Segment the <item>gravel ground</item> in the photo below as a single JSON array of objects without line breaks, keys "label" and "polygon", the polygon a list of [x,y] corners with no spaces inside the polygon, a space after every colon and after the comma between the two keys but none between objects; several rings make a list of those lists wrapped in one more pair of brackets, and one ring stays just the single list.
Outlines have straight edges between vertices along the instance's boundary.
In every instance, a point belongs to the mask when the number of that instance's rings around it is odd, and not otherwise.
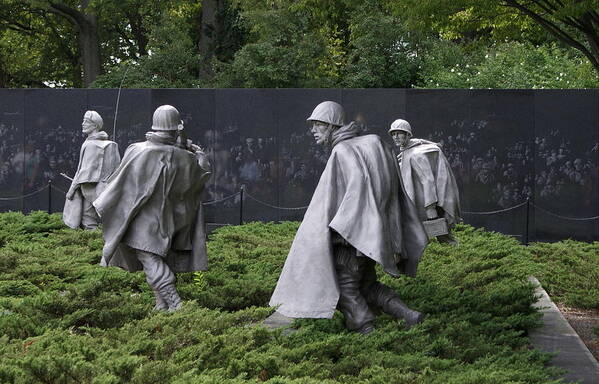
[{"label": "gravel ground", "polygon": [[593,309],[594,310],[572,308],[557,304],[559,309],[575,331],[576,331],[582,340],[593,355],[599,362],[599,337],[593,332],[593,328],[599,324],[599,310]]}]

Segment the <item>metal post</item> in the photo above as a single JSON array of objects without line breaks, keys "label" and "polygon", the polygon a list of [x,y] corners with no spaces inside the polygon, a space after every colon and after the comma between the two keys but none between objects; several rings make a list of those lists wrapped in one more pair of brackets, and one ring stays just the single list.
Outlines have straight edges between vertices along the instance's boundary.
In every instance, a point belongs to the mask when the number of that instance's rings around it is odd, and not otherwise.
[{"label": "metal post", "polygon": [[49,180],[48,183],[48,214],[51,214],[52,212],[52,180]]},{"label": "metal post", "polygon": [[530,200],[531,199],[527,198],[526,203],[526,218],[525,223],[526,221],[525,236],[525,245],[529,246],[529,230],[530,210]]},{"label": "metal post", "polygon": [[242,185],[240,189],[240,205],[239,220],[239,224],[242,225],[243,223],[243,210],[244,192],[244,185]]}]

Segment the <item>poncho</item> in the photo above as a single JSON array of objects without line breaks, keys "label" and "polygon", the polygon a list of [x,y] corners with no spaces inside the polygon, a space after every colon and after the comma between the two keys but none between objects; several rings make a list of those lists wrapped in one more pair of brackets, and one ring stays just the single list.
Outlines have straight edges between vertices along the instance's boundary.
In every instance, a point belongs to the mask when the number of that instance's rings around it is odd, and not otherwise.
[{"label": "poncho", "polygon": [[130,271],[142,270],[142,266],[133,253],[131,248],[139,249],[162,256],[173,272],[186,272],[206,269],[207,265],[204,222],[201,195],[210,171],[200,166],[196,154],[169,144],[147,141],[130,145],[118,169],[109,180],[106,188],[93,204],[103,221],[103,234],[105,242],[101,266],[118,266]]},{"label": "poncho", "polygon": [[297,232],[269,305],[278,307],[277,312],[289,317],[310,318],[331,318],[337,305],[339,294],[334,264],[330,230],[336,231],[364,257],[368,257],[380,264],[387,273],[397,277],[400,273],[396,263],[402,262],[405,268],[403,272],[411,276],[415,275],[418,262],[427,243],[427,238],[414,206],[406,196],[400,182],[397,164],[391,151],[376,134],[343,139],[334,146],[302,222]]},{"label": "poncho", "polygon": [[108,134],[103,131],[89,135],[81,147],[78,167],[75,175],[73,178],[69,191],[73,191],[73,199],[65,199],[65,205],[63,209],[63,220],[66,225],[74,229],[79,228],[81,223],[83,199],[78,185],[85,183],[97,183],[96,190],[96,196],[100,193],[104,187],[107,179],[116,169],[119,165],[120,161],[120,155],[118,150],[118,146],[115,142],[108,140]]},{"label": "poncho", "polygon": [[427,220],[425,207],[435,204],[443,209],[448,225],[452,226],[460,220],[460,208],[458,187],[449,163],[437,144],[421,139],[411,139],[406,148],[402,153],[402,161],[400,167],[402,179],[407,194],[416,207],[421,221]]}]

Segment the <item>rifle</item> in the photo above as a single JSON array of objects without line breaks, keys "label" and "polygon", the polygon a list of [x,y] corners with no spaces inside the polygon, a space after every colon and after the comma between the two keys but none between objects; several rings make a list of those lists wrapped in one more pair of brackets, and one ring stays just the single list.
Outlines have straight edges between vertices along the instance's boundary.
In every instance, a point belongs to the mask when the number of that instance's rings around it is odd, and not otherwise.
[{"label": "rifle", "polygon": [[74,179],[70,177],[64,173],[60,173],[60,175],[64,177],[70,181],[72,182],[73,180]]}]

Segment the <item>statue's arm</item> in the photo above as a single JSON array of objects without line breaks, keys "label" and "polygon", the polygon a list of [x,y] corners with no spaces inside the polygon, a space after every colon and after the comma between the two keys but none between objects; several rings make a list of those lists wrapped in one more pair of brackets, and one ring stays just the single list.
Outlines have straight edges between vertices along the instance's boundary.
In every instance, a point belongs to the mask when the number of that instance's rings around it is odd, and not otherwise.
[{"label": "statue's arm", "polygon": [[191,148],[192,150],[195,154],[199,165],[202,169],[204,172],[209,173],[211,172],[211,165],[208,158],[207,154],[204,151],[200,146],[195,144],[191,144]]}]

